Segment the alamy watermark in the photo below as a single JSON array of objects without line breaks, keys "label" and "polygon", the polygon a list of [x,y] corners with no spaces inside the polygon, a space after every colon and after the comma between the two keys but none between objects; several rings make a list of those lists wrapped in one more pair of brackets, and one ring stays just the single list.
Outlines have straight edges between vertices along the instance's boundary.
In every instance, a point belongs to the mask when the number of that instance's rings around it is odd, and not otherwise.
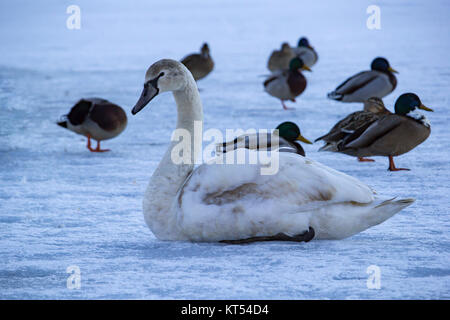
[{"label": "alamy watermark", "polygon": [[72,290],[75,289],[80,289],[81,287],[81,271],[79,267],[75,265],[71,265],[66,268],[66,273],[70,274],[68,278],[67,279],[66,284],[67,288]]},{"label": "alamy watermark", "polygon": [[375,5],[371,5],[367,7],[366,13],[370,15],[367,19],[366,24],[366,25],[369,30],[377,30],[381,29],[381,10],[379,6]]},{"label": "alamy watermark", "polygon": [[66,21],[66,26],[69,30],[80,29],[81,29],[81,10],[79,6],[77,5],[71,5],[67,7],[66,12],[69,16]]},{"label": "alamy watermark", "polygon": [[379,266],[375,265],[371,265],[367,267],[366,272],[369,276],[366,282],[366,285],[368,289],[374,289],[378,290],[381,289],[381,270]]}]

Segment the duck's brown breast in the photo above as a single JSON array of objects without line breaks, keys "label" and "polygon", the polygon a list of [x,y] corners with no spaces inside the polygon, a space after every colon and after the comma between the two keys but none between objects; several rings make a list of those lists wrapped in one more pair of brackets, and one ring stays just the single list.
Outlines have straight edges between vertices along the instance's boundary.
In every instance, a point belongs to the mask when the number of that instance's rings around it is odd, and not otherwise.
[{"label": "duck's brown breast", "polygon": [[406,153],[410,151],[423,142],[429,137],[431,131],[429,127],[427,127],[413,119],[405,119],[401,124],[382,137],[381,137],[374,142],[370,148],[372,152],[377,155],[392,156],[397,156]]},{"label": "duck's brown breast", "polygon": [[290,91],[294,97],[296,97],[302,93],[305,89],[307,84],[306,79],[302,74],[298,72],[299,73],[290,72],[289,76],[287,81],[289,86]]}]

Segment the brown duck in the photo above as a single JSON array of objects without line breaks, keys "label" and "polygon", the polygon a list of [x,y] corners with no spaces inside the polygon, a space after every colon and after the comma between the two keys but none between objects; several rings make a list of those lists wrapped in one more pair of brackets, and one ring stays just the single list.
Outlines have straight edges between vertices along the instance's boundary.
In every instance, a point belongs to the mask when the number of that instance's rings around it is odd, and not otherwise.
[{"label": "brown duck", "polygon": [[181,62],[189,69],[193,76],[196,81],[201,79],[205,77],[213,70],[214,66],[214,62],[211,57],[209,47],[207,43],[204,43],[201,49],[201,54],[195,53],[196,54],[191,54],[182,59]]},{"label": "brown duck", "polygon": [[269,70],[273,72],[279,70],[284,70],[289,68],[289,64],[291,60],[295,57],[295,55],[292,49],[289,44],[285,42],[281,45],[281,50],[274,50],[269,58],[267,66]]},{"label": "brown duck", "polygon": [[[64,116],[64,120],[57,123],[58,125],[74,132],[85,136],[88,138],[87,147],[91,152],[105,152],[110,150],[108,149],[100,149],[100,141],[111,139],[117,136],[126,128],[127,122],[127,117],[125,111],[119,106],[104,99],[96,98],[88,98],[86,99],[82,99],[73,106],[68,114]],[[96,149],[91,147],[91,138],[97,141],[97,145]]]},{"label": "brown duck", "polygon": [[[364,110],[351,113],[346,117],[335,124],[331,130],[326,134],[316,139],[315,142],[323,140],[326,144],[318,150],[320,151],[337,151],[337,145],[347,136],[359,128],[369,123],[372,123],[381,117],[386,114],[390,114],[390,111],[386,109],[384,103],[380,98],[372,97],[367,100],[364,104]],[[358,161],[363,162],[371,162],[375,160],[361,157],[358,157]]]},{"label": "brown duck", "polygon": [[427,139],[430,134],[430,124],[425,116],[416,112],[416,108],[428,111],[434,111],[424,106],[418,96],[413,93],[405,93],[398,98],[395,104],[395,113],[384,115],[377,119],[371,122],[370,121],[352,131],[350,131],[336,144],[334,149],[328,151],[334,151],[357,157],[384,156],[389,157],[389,171],[410,170],[405,168],[396,168],[394,162],[393,157],[406,153],[413,149]]}]

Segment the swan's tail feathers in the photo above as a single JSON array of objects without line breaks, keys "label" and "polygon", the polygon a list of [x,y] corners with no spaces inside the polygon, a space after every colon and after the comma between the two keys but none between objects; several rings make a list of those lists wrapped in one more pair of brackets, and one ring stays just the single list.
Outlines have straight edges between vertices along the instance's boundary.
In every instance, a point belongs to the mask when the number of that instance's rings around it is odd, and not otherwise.
[{"label": "swan's tail feathers", "polygon": [[338,152],[338,148],[336,143],[327,143],[325,144],[321,147],[320,147],[318,151],[325,151],[334,152]]},{"label": "swan's tail feathers", "polygon": [[333,91],[329,93],[328,92],[327,97],[330,99],[339,101],[342,100],[343,96],[343,95],[336,92],[337,91]]},{"label": "swan's tail feathers", "polygon": [[387,200],[379,200],[379,203],[374,206],[371,210],[371,215],[373,220],[372,225],[378,224],[388,219],[400,211],[414,203],[415,199],[411,198],[401,199],[392,198]]}]

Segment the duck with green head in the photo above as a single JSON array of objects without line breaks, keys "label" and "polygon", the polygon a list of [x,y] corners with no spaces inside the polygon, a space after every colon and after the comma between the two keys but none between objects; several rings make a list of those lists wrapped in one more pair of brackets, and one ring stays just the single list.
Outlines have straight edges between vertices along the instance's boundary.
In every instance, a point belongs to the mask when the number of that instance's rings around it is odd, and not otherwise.
[{"label": "duck with green head", "polygon": [[263,84],[266,92],[272,96],[279,98],[281,102],[284,109],[286,110],[288,109],[283,101],[290,100],[295,102],[295,98],[301,94],[305,90],[307,83],[306,79],[300,71],[303,70],[312,71],[308,66],[304,64],[303,60],[297,57],[291,60],[289,64],[289,69],[276,73],[272,74],[269,78],[265,80]]},{"label": "duck with green head", "polygon": [[295,55],[302,59],[304,62],[308,67],[312,67],[316,63],[318,59],[318,55],[314,48],[310,45],[309,40],[305,37],[301,37],[298,42],[298,46],[292,49]]},{"label": "duck with green head", "polygon": [[393,73],[399,73],[391,67],[387,59],[380,57],[376,57],[371,64],[371,70],[361,72],[347,79],[334,90],[328,94],[328,98],[343,102],[364,102],[371,97],[375,97],[382,98],[392,92],[397,87],[397,79]]},{"label": "duck with green head", "polygon": [[431,132],[430,125],[426,117],[415,110],[419,109],[432,112],[433,110],[423,105],[419,97],[413,93],[405,93],[398,98],[395,104],[395,113],[388,114],[371,123],[367,123],[354,131],[349,133],[339,142],[334,150],[326,150],[338,152],[357,157],[384,156],[389,157],[389,171],[410,170],[405,168],[399,168],[395,167],[393,157],[401,155],[410,151],[427,139]]},{"label": "duck with green head", "polygon": [[304,150],[298,141],[309,144],[313,144],[309,140],[302,136],[300,129],[294,122],[286,121],[277,126],[273,133],[268,133],[266,137],[263,137],[259,134],[245,134],[238,137],[231,141],[219,144],[216,147],[217,154],[220,154],[232,151],[240,148],[244,148],[254,150],[271,150],[274,148],[281,152],[287,152],[296,153],[305,157],[305,152]]},{"label": "duck with green head", "polygon": [[[337,147],[348,135],[365,126],[374,122],[383,116],[392,113],[386,109],[382,99],[375,97],[370,97],[364,104],[364,110],[351,113],[343,119],[336,123],[328,133],[316,139],[315,142],[321,140],[325,142],[325,145],[320,148],[319,151],[337,151]],[[373,162],[373,159],[358,157],[358,161],[363,162]]]}]

